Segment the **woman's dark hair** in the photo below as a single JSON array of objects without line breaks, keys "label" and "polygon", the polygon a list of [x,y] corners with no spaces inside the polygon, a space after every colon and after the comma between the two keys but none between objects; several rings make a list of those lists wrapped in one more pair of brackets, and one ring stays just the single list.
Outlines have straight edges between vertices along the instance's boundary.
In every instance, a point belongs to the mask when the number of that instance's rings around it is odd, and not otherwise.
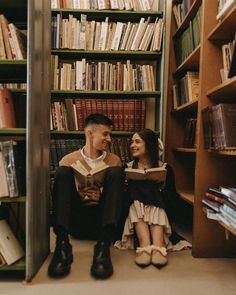
[{"label": "woman's dark hair", "polygon": [[[149,156],[150,157],[150,161],[151,167],[158,167],[159,165],[159,157],[158,138],[158,134],[153,131],[153,130],[145,128],[139,131],[134,133],[134,134],[138,134],[140,137],[145,143],[145,148],[146,152]],[[138,159],[136,158],[134,158],[134,163],[133,167],[136,168],[137,168],[138,164]]]}]

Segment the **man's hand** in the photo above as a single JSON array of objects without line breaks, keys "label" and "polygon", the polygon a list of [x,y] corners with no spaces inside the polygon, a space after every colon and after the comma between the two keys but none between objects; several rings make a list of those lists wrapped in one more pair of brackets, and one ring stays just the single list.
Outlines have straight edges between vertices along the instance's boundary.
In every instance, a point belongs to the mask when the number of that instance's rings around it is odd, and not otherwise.
[{"label": "man's hand", "polygon": [[89,187],[81,189],[79,191],[80,196],[82,200],[82,201],[87,202],[91,201],[96,202],[98,202],[100,198],[101,192],[99,188],[95,187]]}]

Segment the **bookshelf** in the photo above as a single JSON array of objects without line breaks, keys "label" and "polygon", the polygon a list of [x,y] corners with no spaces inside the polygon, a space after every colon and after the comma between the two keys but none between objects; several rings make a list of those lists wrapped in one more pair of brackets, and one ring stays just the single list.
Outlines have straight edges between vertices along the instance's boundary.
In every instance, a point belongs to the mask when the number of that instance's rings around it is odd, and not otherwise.
[{"label": "bookshelf", "polygon": [[[203,207],[202,201],[208,188],[211,187],[218,187],[219,185],[232,186],[236,185],[234,174],[236,165],[235,150],[211,150],[204,149],[204,141],[201,111],[207,106],[211,106],[220,103],[235,103],[235,76],[221,83],[220,69],[222,66],[222,54],[221,45],[233,40],[236,28],[233,23],[235,19],[236,8],[235,3],[221,21],[217,21],[216,16],[218,12],[218,1],[195,0],[185,18],[182,25],[178,28],[175,22],[173,11],[171,18],[170,51],[170,59],[168,77],[168,83],[166,133],[166,161],[170,163],[176,173],[176,184],[179,195],[187,202],[192,204],[193,208],[193,246],[192,253],[194,257],[236,257],[236,242],[235,231],[231,230],[221,222],[208,219],[202,209]],[[173,110],[172,94],[172,86],[177,78],[187,71],[199,71],[199,99],[189,106],[182,105],[178,108]],[[176,65],[174,47],[173,45],[175,41],[189,24],[196,14],[197,8],[201,7],[201,17],[200,40],[199,44],[180,65]],[[185,120],[193,116],[197,118],[196,135],[196,146],[190,150],[182,147],[185,124]],[[170,130],[175,130],[174,135]],[[173,1],[172,6],[176,3]]]},{"label": "bookshelf", "polygon": [[50,76],[50,36],[48,28],[50,27],[50,5],[48,0],[35,0],[31,1],[23,0],[13,1],[2,0],[0,4],[0,10],[10,23],[14,23],[16,27],[23,31],[27,31],[27,59],[21,60],[0,60],[0,83],[27,83],[27,89],[11,89],[17,117],[17,111],[22,112],[19,115],[24,118],[24,126],[18,124],[16,128],[8,128],[0,129],[0,141],[10,140],[19,141],[24,141],[26,145],[26,155],[20,155],[26,157],[26,196],[10,197],[6,197],[0,198],[0,205],[4,210],[12,206],[21,206],[23,209],[23,214],[18,221],[23,226],[24,236],[24,240],[23,245],[25,253],[24,258],[11,265],[4,265],[0,267],[0,277],[3,272],[7,271],[9,277],[16,271],[22,273],[26,281],[30,281],[36,273],[46,257],[49,251],[49,170],[48,166],[49,160],[49,123],[47,118],[49,117],[50,79],[47,78]]},{"label": "bookshelf", "polygon": [[[107,100],[116,100],[127,101],[135,99],[139,99],[145,102],[145,126],[155,130],[160,131],[162,127],[162,116],[163,94],[162,90],[163,84],[164,56],[163,45],[160,51],[118,50],[77,49],[60,48],[51,48],[51,54],[58,56],[59,60],[67,61],[71,60],[78,61],[85,58],[87,63],[93,63],[106,62],[114,64],[118,62],[125,63],[129,60],[132,65],[143,65],[147,64],[153,66],[155,85],[155,90],[142,90],[138,89],[128,90],[120,90],[116,89],[110,90],[93,90],[87,89],[79,90],[51,89],[51,102],[60,101],[65,102],[66,99],[71,98],[74,100],[81,98],[87,101],[94,99],[103,100],[102,104],[105,105]],[[159,1],[159,8],[155,10],[143,11],[109,10],[79,9],[55,8],[51,10],[53,19],[59,14],[62,19],[66,19],[71,15],[79,21],[82,14],[87,16],[87,22],[104,22],[107,17],[109,23],[123,22],[125,25],[129,22],[138,24],[141,18],[145,18],[145,22],[149,17],[152,24],[158,18],[165,19],[165,1],[161,1],[155,0],[155,8]],[[76,131],[65,131],[51,130],[51,139],[60,138],[76,138],[76,134],[83,139],[83,134],[82,130]],[[130,137],[133,131],[129,130],[114,129],[113,133],[114,137]],[[164,34],[162,38],[165,39]],[[162,44],[164,44],[163,39]]]}]

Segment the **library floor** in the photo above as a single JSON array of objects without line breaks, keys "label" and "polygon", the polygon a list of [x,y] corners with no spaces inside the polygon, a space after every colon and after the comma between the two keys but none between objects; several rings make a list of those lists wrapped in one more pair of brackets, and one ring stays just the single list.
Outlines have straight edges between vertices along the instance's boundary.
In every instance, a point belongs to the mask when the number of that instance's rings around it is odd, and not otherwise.
[{"label": "library floor", "polygon": [[[186,250],[169,254],[169,264],[164,268],[159,270],[152,266],[142,269],[138,268],[134,263],[134,252],[130,250],[122,251],[112,248],[112,258],[115,271],[111,279],[105,280],[97,280],[92,278],[89,273],[93,250],[94,241],[84,241],[72,240],[74,252],[74,262],[69,276],[61,279],[52,279],[47,276],[47,268],[51,255],[47,259],[35,278],[29,283],[25,283],[20,280],[0,279],[0,294],[3,295],[24,295],[32,294],[35,295],[44,294],[71,295],[76,294],[83,295],[100,294],[104,295],[108,294],[116,295],[121,294],[150,295],[154,294],[163,295],[204,295],[202,294],[227,295],[236,294],[236,259],[197,259],[192,257],[191,250]],[[54,240],[51,244],[53,250],[54,244]]]}]

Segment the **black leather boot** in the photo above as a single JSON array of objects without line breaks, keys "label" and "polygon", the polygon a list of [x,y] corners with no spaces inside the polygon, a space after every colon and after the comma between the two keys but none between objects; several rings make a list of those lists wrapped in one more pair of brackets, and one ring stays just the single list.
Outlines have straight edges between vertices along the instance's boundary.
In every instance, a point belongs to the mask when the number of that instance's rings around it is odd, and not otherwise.
[{"label": "black leather boot", "polygon": [[100,279],[104,279],[110,277],[113,273],[113,268],[110,256],[110,246],[108,243],[102,242],[98,242],[94,247],[94,251],[93,262],[91,268],[91,274],[96,278]]},{"label": "black leather boot", "polygon": [[58,277],[67,275],[70,271],[71,265],[73,261],[72,247],[69,241],[63,241],[65,240],[57,242],[53,257],[50,264],[48,268],[48,275],[52,277]]}]

